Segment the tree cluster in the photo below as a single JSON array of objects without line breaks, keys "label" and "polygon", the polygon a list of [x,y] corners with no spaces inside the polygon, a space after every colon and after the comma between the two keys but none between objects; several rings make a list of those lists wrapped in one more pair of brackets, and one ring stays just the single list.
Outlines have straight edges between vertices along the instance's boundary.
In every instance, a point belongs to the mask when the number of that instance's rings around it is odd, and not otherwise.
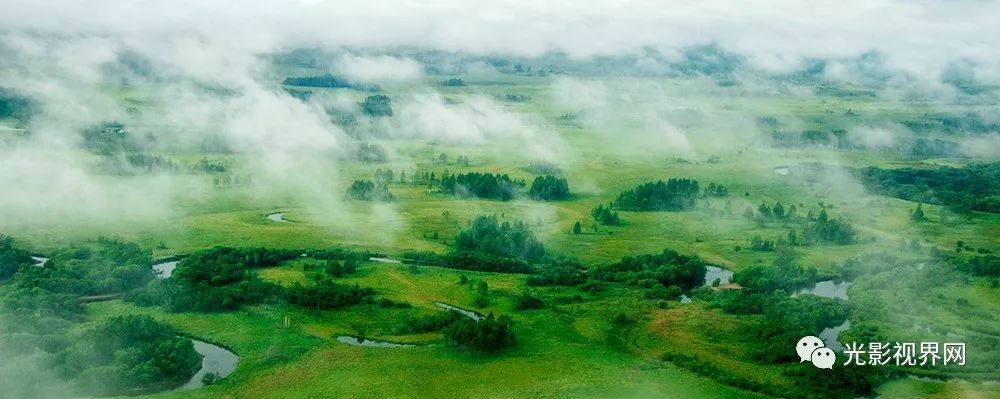
[{"label": "tree cluster", "polygon": [[514,344],[515,338],[512,327],[512,321],[509,316],[503,315],[496,317],[491,313],[478,321],[467,318],[462,318],[445,328],[443,332],[447,340],[455,346],[490,352],[495,351]]},{"label": "tree cluster", "polygon": [[12,90],[0,87],[0,119],[12,119],[26,124],[31,118],[33,114],[37,112],[38,106],[36,102],[27,97],[23,96]]},{"label": "tree cluster", "polygon": [[729,192],[727,188],[721,184],[717,184],[711,181],[707,186],[705,190],[705,194],[708,195],[718,197],[723,197],[728,196]]},{"label": "tree cluster", "polygon": [[552,175],[557,176],[562,175],[563,171],[558,165],[549,161],[543,160],[532,160],[527,168],[528,171],[534,174],[541,175]]},{"label": "tree cluster", "polygon": [[169,172],[178,170],[178,166],[171,160],[160,155],[143,153],[128,153],[125,158],[128,164],[132,167],[148,173],[155,172]]},{"label": "tree cluster", "polygon": [[918,202],[943,205],[960,212],[978,211],[996,213],[1000,213],[1000,185],[995,183],[1000,180],[1000,162],[992,163],[975,163],[959,168],[945,166],[934,169],[915,169],[911,168],[885,169],[870,167],[855,171],[861,182],[869,192]]},{"label": "tree cluster", "polygon": [[773,264],[767,265],[752,265],[733,274],[732,281],[749,290],[767,292],[782,290],[789,292],[801,287],[815,282],[817,278],[817,270],[813,268],[804,268],[796,263],[792,252],[787,249],[779,249],[777,258]]},{"label": "tree cluster", "polygon": [[43,267],[22,267],[10,282],[12,289],[42,290],[46,292],[79,296],[118,294],[143,285],[154,278],[149,255],[136,244],[108,238],[100,238],[97,242],[86,245],[64,249],[55,252]]},{"label": "tree cluster", "polygon": [[95,154],[105,156],[111,156],[126,152],[132,152],[138,150],[138,145],[126,127],[122,124],[116,121],[108,121],[95,125],[86,127],[81,132],[83,140],[83,147],[87,150]]},{"label": "tree cluster", "polygon": [[667,181],[648,182],[641,184],[634,189],[623,192],[613,204],[616,209],[632,211],[680,211],[692,209],[700,192],[699,185],[696,180],[688,179],[676,179],[672,178]]},{"label": "tree cluster", "polygon": [[337,283],[327,276],[319,275],[312,284],[295,283],[286,290],[286,297],[288,302],[294,305],[320,310],[334,309],[374,301],[375,292],[372,288]]},{"label": "tree cluster", "polygon": [[345,193],[347,197],[354,200],[365,201],[388,201],[393,198],[392,194],[389,192],[388,185],[384,183],[379,184],[368,180],[355,180]]},{"label": "tree cluster", "polygon": [[391,101],[388,96],[381,94],[374,94],[366,97],[361,104],[361,108],[364,115],[372,117],[389,117],[393,116],[393,111],[391,105]]},{"label": "tree cluster", "polygon": [[989,276],[996,277],[1000,276],[1000,256],[994,255],[985,255],[981,256],[976,256],[966,257],[956,256],[949,261],[954,265],[956,269],[964,272],[979,276]]},{"label": "tree cluster", "polygon": [[412,251],[401,254],[406,262],[419,264],[430,265],[463,270],[511,273],[532,273],[533,269],[528,263],[520,259],[501,256],[475,251],[459,251],[443,255],[427,251]]},{"label": "tree cluster", "polygon": [[390,169],[385,169],[377,168],[374,173],[374,181],[379,184],[388,184],[393,182],[395,178],[395,173]]},{"label": "tree cluster", "polygon": [[754,235],[750,240],[750,249],[757,251],[772,251],[776,248],[777,244],[774,240],[767,240],[763,239],[760,235]]},{"label": "tree cluster", "polygon": [[329,88],[351,88],[353,84],[340,77],[326,74],[322,75],[301,77],[289,77],[283,80],[282,84],[288,86],[312,87]]},{"label": "tree cluster", "polygon": [[772,207],[765,203],[761,203],[758,207],[755,216],[763,220],[779,220],[792,219],[796,217],[797,210],[794,204],[790,205],[787,210],[780,202],[776,202]]},{"label": "tree cluster", "polygon": [[536,177],[532,183],[529,190],[529,195],[532,199],[548,201],[559,200],[563,200],[569,198],[570,193],[567,178],[545,175]]},{"label": "tree cluster", "polygon": [[480,198],[507,201],[513,199],[517,192],[517,188],[525,185],[524,181],[513,181],[508,174],[499,175],[488,173],[472,172],[468,173],[443,176],[440,185],[443,192],[462,198]]},{"label": "tree cluster", "polygon": [[580,262],[574,259],[561,258],[548,265],[547,267],[540,268],[538,272],[528,277],[525,283],[530,286],[577,286],[585,282],[586,276],[584,272],[585,268]]},{"label": "tree cluster", "polygon": [[458,234],[455,245],[458,251],[473,251],[502,257],[519,259],[529,262],[538,262],[545,254],[545,249],[523,222],[517,221],[512,222],[506,221],[500,222],[494,214],[493,216],[478,216],[470,222],[469,227]]},{"label": "tree cluster", "polygon": [[620,261],[594,269],[591,274],[594,279],[598,280],[624,283],[628,285],[646,288],[653,288],[659,285],[665,287],[676,286],[682,290],[689,290],[704,284],[704,278],[707,268],[703,261],[694,256],[684,255],[670,249],[665,249],[659,254],[648,254],[622,257]]},{"label": "tree cluster", "polygon": [[191,377],[201,367],[201,357],[194,349],[191,339],[179,336],[177,331],[170,326],[144,315],[115,316],[72,339],[70,345],[57,354],[55,368],[59,375],[73,381],[80,389],[81,393],[92,395],[112,395],[130,393],[139,390],[179,384]]},{"label": "tree cluster", "polygon": [[357,160],[366,163],[385,163],[388,159],[388,155],[385,149],[381,145],[363,142],[358,145],[355,156]]},{"label": "tree cluster", "polygon": [[856,240],[857,232],[847,221],[841,218],[829,218],[824,208],[819,214],[815,220],[808,222],[803,231],[802,237],[805,244],[822,243],[831,243],[841,245],[853,244]]},{"label": "tree cluster", "polygon": [[169,279],[157,281],[142,292],[125,298],[146,305],[163,305],[170,311],[186,311],[193,310],[204,311],[233,310],[247,304],[261,303],[272,299],[280,293],[281,289],[276,285],[260,280],[251,269],[274,266],[283,261],[297,258],[302,251],[280,249],[215,247],[211,249],[198,251],[180,261]]},{"label": "tree cluster", "polygon": [[620,225],[622,221],[617,212],[612,210],[610,204],[606,207],[600,204],[598,206],[592,209],[591,214],[594,219],[600,223],[604,225]]},{"label": "tree cluster", "polygon": [[[352,256],[341,262],[334,260],[327,260],[324,262],[311,262],[303,265],[303,271],[307,273],[314,273],[313,276],[343,277],[343,276],[356,273],[358,262]],[[313,279],[317,279],[320,277],[316,277]]]},{"label": "tree cluster", "polygon": [[27,266],[33,264],[33,260],[28,252],[14,246],[13,238],[4,234],[0,234],[0,282],[8,279],[14,276],[21,267]]}]

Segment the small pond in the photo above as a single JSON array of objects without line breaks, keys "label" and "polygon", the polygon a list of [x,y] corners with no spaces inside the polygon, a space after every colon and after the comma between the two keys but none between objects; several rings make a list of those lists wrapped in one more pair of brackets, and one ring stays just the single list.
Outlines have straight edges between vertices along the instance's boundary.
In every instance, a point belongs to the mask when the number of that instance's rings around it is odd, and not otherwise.
[{"label": "small pond", "polygon": [[284,219],[285,212],[280,212],[282,213],[275,213],[269,214],[265,217],[270,221],[287,223],[289,221]]},{"label": "small pond", "polygon": [[721,284],[726,284],[730,282],[732,277],[734,273],[728,270],[717,266],[713,266],[709,265],[706,272],[705,277],[705,285],[711,286],[715,279],[719,279]]},{"label": "small pond", "polygon": [[386,348],[414,347],[415,345],[411,344],[397,343],[361,338],[350,336],[337,336],[337,341],[350,345],[355,346],[369,347]]},{"label": "small pond", "polygon": [[804,294],[810,294],[822,297],[846,300],[848,299],[847,289],[851,283],[844,281],[837,282],[833,280],[825,280],[816,283],[813,287],[799,290],[792,294],[792,298]]},{"label": "small pond", "polygon": [[452,311],[455,311],[468,317],[476,321],[479,321],[483,319],[482,315],[476,312],[464,309],[451,305],[440,302],[435,302],[436,306]]},{"label": "small pond", "polygon": [[156,264],[155,263],[152,267],[157,277],[164,279],[169,278],[179,262],[180,261],[170,261]]}]

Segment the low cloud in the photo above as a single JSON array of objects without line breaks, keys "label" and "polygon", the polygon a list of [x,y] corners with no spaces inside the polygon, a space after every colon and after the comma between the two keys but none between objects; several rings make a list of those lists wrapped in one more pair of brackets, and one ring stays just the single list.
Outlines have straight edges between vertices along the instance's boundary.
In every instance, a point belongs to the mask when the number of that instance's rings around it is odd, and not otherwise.
[{"label": "low cloud", "polygon": [[412,59],[408,58],[388,56],[357,56],[348,54],[340,57],[335,66],[335,70],[350,80],[371,83],[406,81],[419,79],[422,75],[422,66]]}]

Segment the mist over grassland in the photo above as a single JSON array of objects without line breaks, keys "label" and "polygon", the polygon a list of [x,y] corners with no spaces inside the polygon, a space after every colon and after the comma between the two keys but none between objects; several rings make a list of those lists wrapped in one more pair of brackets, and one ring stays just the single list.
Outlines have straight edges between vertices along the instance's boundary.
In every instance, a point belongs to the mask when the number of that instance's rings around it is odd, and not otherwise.
[{"label": "mist over grassland", "polygon": [[[243,167],[256,177],[254,196],[283,192],[300,198],[318,213],[337,213],[341,199],[314,184],[338,179],[338,167],[332,162],[350,152],[351,140],[322,110],[329,107],[357,116],[357,93],[337,93],[302,102],[286,94],[275,82],[291,72],[332,73],[354,82],[383,85],[397,105],[397,115],[389,121],[360,121],[376,136],[416,138],[462,145],[507,142],[526,148],[530,157],[572,161],[581,155],[562,140],[550,110],[571,114],[578,125],[602,137],[608,155],[699,158],[759,142],[758,110],[747,110],[740,102],[778,96],[812,102],[818,86],[851,87],[901,101],[915,98],[937,111],[968,104],[987,123],[996,123],[997,54],[988,50],[992,24],[976,24],[996,12],[996,3],[879,2],[814,8],[782,1],[737,12],[722,2],[664,5],[645,2],[578,7],[492,2],[485,7],[457,2],[428,7],[376,2],[348,7],[327,2],[260,2],[236,11],[230,2],[193,2],[189,4],[76,2],[13,2],[4,14],[0,76],[4,87],[32,99],[39,110],[24,127],[32,133],[26,140],[5,141],[3,162],[5,187],[15,188],[0,206],[9,218],[159,219],[175,216],[179,203],[200,191],[169,176],[141,177],[120,185],[94,175],[88,157],[77,153],[80,129],[109,120],[123,121],[148,151],[190,151],[204,149],[210,139],[228,152],[245,155]],[[449,75],[495,75],[518,64],[534,66],[533,74],[548,74],[533,87],[550,109],[519,109],[485,95],[466,95],[454,106],[436,83]],[[857,140],[875,148],[909,134],[892,122],[858,126]],[[965,146],[978,155],[995,155],[998,146],[994,135]],[[956,20],[974,29],[951,28]],[[660,76],[669,80],[633,79]],[[793,116],[782,123],[801,123]]]},{"label": "mist over grassland", "polygon": [[[220,313],[137,305],[135,299],[76,307],[81,319],[46,318],[31,327],[78,334],[117,315],[148,314],[183,331],[227,344],[247,360],[231,383],[201,393],[267,394],[253,379],[303,378],[302,368],[325,371],[330,358],[351,358],[327,341],[339,334],[380,336],[431,345],[392,363],[365,358],[380,369],[426,378],[434,395],[471,396],[494,392],[480,385],[463,392],[416,369],[454,369],[455,355],[436,346],[437,333],[402,334],[394,323],[438,309],[436,301],[476,303],[491,295],[481,311],[514,313],[522,352],[481,361],[477,372],[514,372],[512,379],[591,377],[593,386],[573,380],[559,394],[664,395],[663,381],[684,381],[693,396],[777,394],[802,376],[730,341],[776,316],[733,312],[725,290],[683,285],[696,304],[681,308],[678,285],[593,278],[629,256],[675,250],[746,275],[781,263],[793,271],[781,287],[747,287],[775,304],[788,299],[784,292],[827,279],[858,280],[850,304],[817,301],[815,309],[834,309],[821,322],[855,321],[845,337],[868,338],[858,323],[909,338],[962,336],[983,347],[975,369],[919,370],[923,378],[995,380],[995,371],[981,365],[996,360],[996,278],[947,257],[986,256],[1000,249],[994,163],[1000,160],[1000,50],[999,2],[857,1],[817,4],[787,1],[667,3],[650,1],[531,3],[517,1],[412,3],[376,1],[350,5],[329,1],[142,1],[123,3],[13,0],[4,5],[0,21],[0,233],[11,235],[19,257],[56,254],[69,265],[102,251],[104,235],[137,242],[143,278],[126,288],[153,292],[147,258],[195,254],[215,246],[283,249],[352,248],[362,254],[357,275],[337,269],[337,280],[374,288],[383,305],[351,303],[336,311],[302,310],[309,288],[295,292],[296,303],[248,303]],[[579,258],[580,265],[544,264],[569,274],[574,284],[534,287],[523,276],[482,271],[531,270],[523,259],[472,272],[452,255],[469,226],[488,214],[543,243],[549,255]],[[46,366],[66,359],[26,344],[0,347],[2,365],[0,397],[59,397],[78,388]],[[686,206],[659,213],[623,205],[623,193],[671,177],[696,179],[704,190]],[[317,266],[294,255],[249,274],[277,293],[313,279]],[[422,256],[458,270],[367,262],[367,252],[391,256]],[[503,194],[443,183],[461,174],[469,181],[505,176]],[[569,191],[547,199],[531,187],[541,174]],[[849,226],[851,238],[837,244],[815,232],[829,226]],[[373,378],[362,371],[336,370],[353,390]],[[975,190],[931,184],[944,175],[976,182]],[[889,386],[894,396],[913,396],[913,381]],[[80,295],[122,293],[104,289],[64,293],[72,304]],[[537,385],[511,383],[515,393],[537,394]],[[538,357],[542,371],[515,362]],[[603,221],[594,209],[606,207],[615,217]],[[533,298],[559,311],[531,309]],[[961,397],[966,384],[943,387]],[[54,333],[50,345],[58,348],[67,338]],[[689,340],[697,361],[684,360]],[[389,393],[395,382],[378,380]]]}]

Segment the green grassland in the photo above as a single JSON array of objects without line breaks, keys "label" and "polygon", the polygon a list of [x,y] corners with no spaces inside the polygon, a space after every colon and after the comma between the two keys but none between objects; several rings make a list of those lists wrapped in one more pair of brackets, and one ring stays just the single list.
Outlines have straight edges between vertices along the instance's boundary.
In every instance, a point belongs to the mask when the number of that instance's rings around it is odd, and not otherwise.
[{"label": "green grassland", "polygon": [[[459,283],[459,276],[487,281],[491,288],[492,304],[479,312],[513,312],[512,297],[523,289],[522,278],[503,274],[463,272],[439,268],[367,263],[356,274],[342,280],[376,288],[387,297],[415,305],[413,309],[389,309],[368,305],[327,312],[304,312],[291,307],[259,306],[232,313],[168,313],[115,301],[89,305],[94,320],[127,313],[147,313],[164,320],[201,339],[222,344],[241,355],[239,369],[220,384],[195,391],[160,395],[156,397],[403,397],[410,396],[447,397],[664,397],[753,397],[758,395],[728,387],[654,359],[633,356],[622,344],[611,344],[617,332],[609,321],[615,312],[640,310],[643,305],[627,292],[607,293],[584,303],[519,313],[515,316],[518,344],[514,349],[493,356],[455,350],[445,345],[439,334],[397,335],[393,330],[404,316],[440,311],[433,303],[439,301],[471,309],[470,290]],[[411,348],[364,348],[335,343],[336,336],[358,334],[357,327],[362,325],[367,338],[421,344]],[[259,272],[265,279],[286,283],[304,280],[298,261]],[[558,296],[560,291],[553,288],[546,298]],[[283,325],[286,316],[291,320],[289,327]]]},{"label": "green grassland", "polygon": [[[446,97],[459,101],[473,95],[525,94],[529,100],[503,106],[541,124],[540,131],[564,142],[572,155],[554,160],[564,171],[574,195],[566,201],[546,202],[518,199],[508,202],[453,198],[423,184],[391,183],[392,201],[385,203],[352,202],[317,205],[302,197],[251,187],[215,188],[210,175],[186,174],[174,180],[199,189],[178,199],[175,213],[153,220],[39,224],[29,220],[4,221],[3,230],[40,254],[107,234],[135,241],[158,257],[186,254],[213,246],[296,248],[356,247],[393,256],[409,250],[447,252],[461,229],[476,215],[491,214],[525,221],[551,253],[574,256],[587,264],[605,264],[626,256],[675,249],[736,271],[775,260],[775,253],[749,250],[749,237],[783,238],[796,222],[758,222],[742,217],[743,210],[763,203],[796,204],[800,215],[821,210],[821,202],[832,216],[844,217],[860,231],[859,242],[849,245],[818,245],[795,248],[800,263],[831,273],[835,264],[871,251],[914,256],[898,242],[918,238],[927,246],[950,251],[960,239],[968,246],[1000,251],[1000,214],[953,215],[938,205],[923,204],[929,221],[914,223],[908,216],[917,203],[864,193],[860,186],[836,179],[810,183],[799,176],[775,174],[774,168],[819,161],[847,166],[912,167],[966,163],[968,159],[924,159],[858,150],[815,148],[780,149],[760,145],[752,132],[732,136],[740,143],[722,145],[714,141],[711,130],[735,127],[705,121],[766,116],[801,119],[807,127],[825,129],[852,123],[851,118],[894,121],[953,109],[867,98],[773,96],[728,92],[700,80],[608,78],[602,81],[610,89],[643,85],[704,106],[713,114],[686,120],[695,154],[681,157],[642,151],[642,142],[629,143],[627,128],[569,126],[559,117],[573,110],[550,106],[548,90],[555,78],[500,75],[466,77],[465,87],[435,87]],[[761,397],[659,359],[665,353],[687,353],[739,378],[783,389],[789,386],[781,373],[790,366],[757,365],[740,345],[746,327],[758,317],[727,315],[699,300],[684,306],[673,300],[662,306],[625,287],[591,295],[572,288],[531,288],[548,305],[541,310],[515,311],[514,298],[526,289],[525,276],[367,262],[357,272],[339,280],[376,289],[383,297],[412,304],[412,308],[385,308],[367,304],[330,311],[307,311],[287,305],[258,305],[223,313],[172,313],[115,300],[87,305],[92,322],[120,314],[150,314],[197,338],[225,346],[241,356],[237,372],[215,385],[192,391],[154,395],[163,398],[460,397]],[[507,173],[516,178],[533,178],[526,168],[536,156],[523,151],[522,143],[501,140],[488,146],[447,145],[418,139],[386,140],[398,156],[384,164],[338,161],[336,178],[313,182],[319,190],[341,195],[355,178],[371,178],[376,168],[414,171]],[[473,310],[471,288],[458,282],[461,276],[489,282],[491,305],[476,311],[510,314],[514,319],[518,343],[511,349],[491,356],[449,348],[439,333],[401,334],[396,330],[402,318],[439,312],[438,301]],[[594,226],[590,210],[645,181],[684,177],[726,185],[729,197],[700,200],[698,209],[684,212],[621,212],[622,226]],[[995,312],[1000,296],[985,280],[948,290],[940,303],[926,303],[928,324],[959,326],[977,312]],[[886,384],[879,393],[885,397],[996,397],[996,385],[902,379]],[[308,282],[302,267],[304,259],[257,271],[263,279],[285,285]],[[166,152],[165,156],[186,167],[205,157],[230,160],[238,172],[250,155]],[[337,343],[337,335],[362,335],[374,339],[419,344],[411,348],[366,348]],[[116,95],[147,112],[156,112],[157,104],[142,100],[153,88],[116,88]],[[438,153],[471,158],[470,166],[433,164]],[[392,98],[417,89],[409,83],[382,87]],[[640,321],[632,328],[617,327],[611,320],[624,312]],[[715,216],[704,208],[722,209],[729,200],[733,212]],[[886,324],[888,331],[902,332],[908,327],[895,320]],[[287,222],[268,221],[266,214],[284,212]],[[959,299],[972,303],[966,309],[944,306]],[[878,300],[891,301],[893,293],[877,291]],[[366,94],[338,89],[313,90],[348,92],[360,100]],[[583,234],[571,234],[577,220],[583,224]],[[988,325],[995,334],[995,313]],[[582,301],[565,299],[581,293]],[[859,117],[843,116],[848,109]]]}]

